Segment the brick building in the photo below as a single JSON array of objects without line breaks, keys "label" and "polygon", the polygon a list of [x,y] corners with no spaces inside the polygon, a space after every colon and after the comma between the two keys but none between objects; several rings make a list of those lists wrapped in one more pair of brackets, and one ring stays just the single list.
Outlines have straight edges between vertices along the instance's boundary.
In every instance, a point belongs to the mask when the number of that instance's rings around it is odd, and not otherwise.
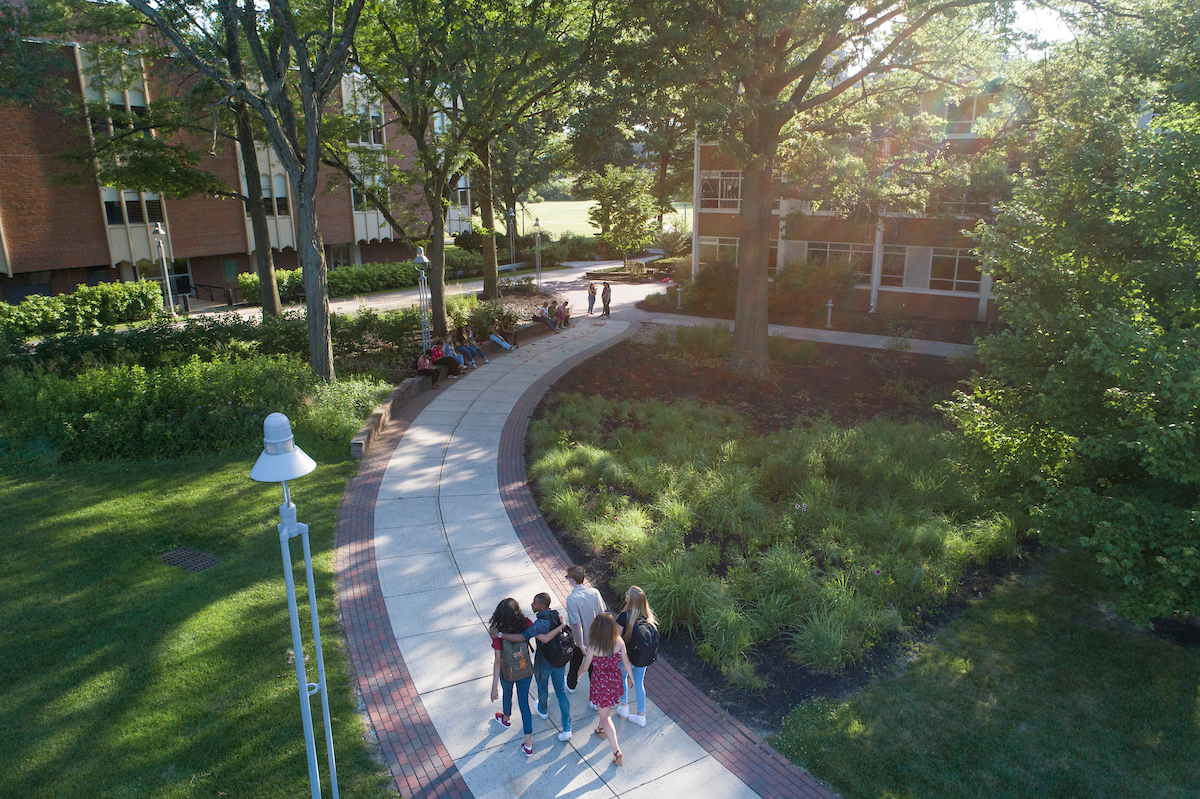
[{"label": "brick building", "polygon": [[[859,219],[851,219],[831,211],[815,210],[812,201],[776,198],[777,236],[771,240],[769,274],[802,260],[850,265],[858,276],[851,307],[858,311],[886,311],[915,316],[984,321],[994,316],[995,308],[991,294],[992,276],[983,271],[972,240],[965,235],[988,212],[989,204],[961,196],[950,203],[940,203],[929,216],[884,211]],[[707,264],[722,262],[736,263],[740,237],[741,173],[739,165],[721,152],[719,145],[696,140],[693,191],[693,273]],[[973,124],[984,116],[994,95],[980,95],[949,104],[928,100],[925,109],[947,119],[942,147],[969,152],[979,145]]]},{"label": "brick building", "polygon": [[[82,284],[162,278],[162,263],[165,256],[174,292],[222,303],[237,286],[236,273],[252,271],[256,243],[244,202],[238,199],[197,196],[172,201],[152,193],[124,191],[119,187],[64,184],[61,179],[75,169],[59,156],[87,149],[91,125],[112,124],[111,120],[87,119],[50,108],[0,105],[0,284],[5,302],[18,302],[26,295],[70,292]],[[408,260],[413,254],[380,215],[347,187],[318,194],[318,218],[330,268],[352,263]],[[257,164],[246,170],[235,142],[223,138],[216,141],[215,154],[205,155],[201,167],[234,188],[244,187],[247,173],[262,186],[276,268],[296,269],[295,224],[290,212],[295,206],[287,176],[269,147],[258,146]],[[142,74],[121,82],[125,89],[106,88],[96,78],[94,65],[83,45],[30,45],[60,48],[68,67],[62,76],[77,97],[136,117],[157,92],[171,91],[137,62]],[[339,100],[375,125],[360,144],[382,148],[391,131],[380,108],[373,104],[351,74],[343,78]],[[161,257],[154,230],[157,223],[164,229]]]}]

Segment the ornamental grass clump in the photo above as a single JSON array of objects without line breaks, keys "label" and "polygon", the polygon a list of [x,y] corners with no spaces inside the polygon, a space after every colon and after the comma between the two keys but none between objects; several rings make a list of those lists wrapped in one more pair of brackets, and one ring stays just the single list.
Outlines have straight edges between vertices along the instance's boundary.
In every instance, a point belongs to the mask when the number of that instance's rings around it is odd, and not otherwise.
[{"label": "ornamental grass clump", "polygon": [[926,424],[874,420],[846,430],[821,419],[761,436],[738,413],[688,402],[616,401],[570,394],[552,397],[545,415],[530,426],[531,479],[545,512],[583,547],[610,560],[619,580],[643,586],[661,612],[664,627],[686,630],[698,640],[698,651],[739,684],[754,686],[754,647],[783,636],[790,656],[814,669],[834,671],[861,661],[885,636],[903,633],[919,614],[936,607],[955,591],[969,568],[1017,553],[1023,533],[1013,518],[977,501],[949,458],[948,444],[938,429]]}]

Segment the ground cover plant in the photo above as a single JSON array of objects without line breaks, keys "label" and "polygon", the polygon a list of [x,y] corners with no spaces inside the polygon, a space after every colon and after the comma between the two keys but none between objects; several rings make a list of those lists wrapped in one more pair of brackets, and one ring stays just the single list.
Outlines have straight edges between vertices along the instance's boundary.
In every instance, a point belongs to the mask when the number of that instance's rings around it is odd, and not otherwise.
[{"label": "ground cover plant", "polygon": [[[675,373],[713,369],[729,342],[722,328],[699,328],[672,344],[662,332],[652,341],[605,354],[603,361],[630,365],[620,375],[601,370],[592,395],[566,393],[549,396],[530,429],[531,472],[543,512],[580,547],[608,559],[620,586],[633,582],[648,590],[665,627],[685,630],[698,641],[696,651],[735,683],[762,688],[754,647],[780,640],[790,658],[816,671],[833,672],[861,661],[884,636],[899,634],[953,594],[967,570],[1017,552],[1021,535],[1018,521],[979,503],[954,469],[940,427],[926,419],[874,419],[855,414],[849,429],[829,418],[805,417],[787,402],[710,404],[657,398],[673,392]],[[777,392],[795,397],[791,386],[815,386],[817,349],[777,342],[776,352],[809,363],[779,368],[797,379]],[[736,393],[736,380],[726,373],[721,381],[680,380],[681,394],[698,389],[705,399]],[[918,395],[929,388],[914,381],[899,394],[893,385],[887,405],[903,408],[901,393]],[[891,383],[884,368],[866,361],[878,384]],[[747,392],[772,393],[764,384],[746,380]],[[916,395],[911,405],[932,407]]]},{"label": "ground cover plant", "polygon": [[[309,788],[294,666],[289,663],[290,631],[277,532],[279,488],[250,481],[251,453],[170,460],[64,464],[0,458],[0,501],[6,509],[0,536],[0,664],[0,795],[33,799],[151,796],[165,799],[305,796]],[[334,455],[297,429],[297,442],[319,460],[317,471],[290,485],[303,522],[310,524],[341,795],[363,799],[392,796],[388,774],[370,759],[354,701],[350,667],[338,635],[332,551],[337,508],[353,468],[343,440]],[[158,556],[181,545],[210,554],[221,562],[206,571],[191,573],[162,562]],[[302,575],[296,590],[303,614],[308,598]],[[322,743],[318,744],[327,796],[329,790]]]},{"label": "ground cover plant", "polygon": [[789,715],[772,743],[780,752],[831,784],[846,799],[920,797],[1013,799],[1032,796],[1174,799],[1200,794],[1200,771],[1194,763],[1200,740],[1196,722],[1196,686],[1200,676],[1197,634],[1172,640],[1134,628],[1114,615],[1110,589],[1081,550],[1055,552],[1028,575],[1006,583],[935,636],[915,647],[891,674],[847,698],[827,698],[805,703]]}]

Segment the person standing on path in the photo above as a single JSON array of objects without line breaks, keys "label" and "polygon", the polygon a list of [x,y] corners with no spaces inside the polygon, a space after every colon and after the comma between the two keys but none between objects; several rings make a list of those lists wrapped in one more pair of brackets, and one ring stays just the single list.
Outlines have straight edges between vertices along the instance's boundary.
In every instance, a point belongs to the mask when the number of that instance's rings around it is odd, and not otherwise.
[{"label": "person standing on path", "polygon": [[611,317],[610,305],[612,294],[611,287],[608,282],[604,282],[601,296],[603,307],[602,316],[607,316]]},{"label": "person standing on path", "polygon": [[565,601],[567,613],[567,622],[571,625],[575,638],[576,646],[566,678],[567,693],[574,693],[578,685],[580,666],[584,660],[583,647],[588,644],[587,632],[595,618],[604,612],[604,603],[599,591],[592,587],[584,585],[586,577],[583,567],[575,565],[567,569],[566,578],[573,589]]},{"label": "person standing on path", "polygon": [[588,309],[587,314],[592,316],[597,294],[597,290],[594,282],[589,282],[587,290],[588,300]]},{"label": "person standing on path", "polygon": [[[657,620],[648,603],[645,592],[639,587],[631,586],[626,593],[624,609],[616,618],[619,633],[626,646],[633,669],[633,683],[636,693],[638,708],[636,715],[631,715],[628,708],[629,692],[625,690],[617,710],[618,715],[642,727],[646,726],[644,676],[647,667],[657,656]],[[639,629],[639,625],[647,625],[651,630]]]},{"label": "person standing on path", "polygon": [[[606,738],[612,750],[614,765],[623,766],[623,755],[620,750],[615,727],[611,715],[621,696],[634,681],[631,663],[627,654],[625,644],[618,634],[615,620],[609,614],[599,614],[590,625],[588,653],[582,666],[593,669],[589,685],[589,697],[599,714],[599,723],[594,733]],[[627,677],[622,678],[622,669]]]},{"label": "person standing on path", "polygon": [[550,609],[551,597],[543,591],[534,597],[531,606],[537,620],[520,635],[502,633],[498,636],[501,640],[519,642],[535,638],[539,643],[534,660],[534,677],[538,691],[536,711],[541,718],[548,718],[548,682],[553,684],[554,692],[559,704],[562,730],[557,737],[561,741],[569,741],[573,735],[569,700],[565,688],[565,676],[568,663],[555,668],[545,657],[543,646],[559,635],[566,626],[558,612]]},{"label": "person standing on path", "polygon": [[[526,756],[532,756],[532,719],[528,701],[529,687],[533,674],[533,670],[527,644],[520,634],[533,624],[520,610],[516,599],[506,598],[499,603],[490,620],[489,626],[494,654],[493,681],[491,691],[491,701],[495,702],[503,685],[503,712],[497,712],[494,717],[497,723],[506,728],[511,726],[512,693],[515,688],[523,724],[524,742],[522,749]],[[499,636],[503,633],[516,633],[520,639],[520,643],[505,643]]]}]

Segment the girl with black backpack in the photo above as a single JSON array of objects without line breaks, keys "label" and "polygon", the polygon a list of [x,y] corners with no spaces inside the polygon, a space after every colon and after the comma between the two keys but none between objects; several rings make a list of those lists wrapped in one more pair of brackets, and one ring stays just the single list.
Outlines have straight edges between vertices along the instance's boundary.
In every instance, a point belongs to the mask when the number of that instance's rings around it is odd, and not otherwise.
[{"label": "girl with black backpack", "polygon": [[633,668],[633,678],[639,710],[636,715],[631,714],[628,707],[629,697],[627,687],[617,709],[618,715],[642,727],[646,726],[644,676],[647,667],[656,659],[659,640],[656,618],[648,603],[645,592],[637,586],[631,586],[626,593],[624,610],[619,614],[616,620],[619,632],[626,645]]}]

